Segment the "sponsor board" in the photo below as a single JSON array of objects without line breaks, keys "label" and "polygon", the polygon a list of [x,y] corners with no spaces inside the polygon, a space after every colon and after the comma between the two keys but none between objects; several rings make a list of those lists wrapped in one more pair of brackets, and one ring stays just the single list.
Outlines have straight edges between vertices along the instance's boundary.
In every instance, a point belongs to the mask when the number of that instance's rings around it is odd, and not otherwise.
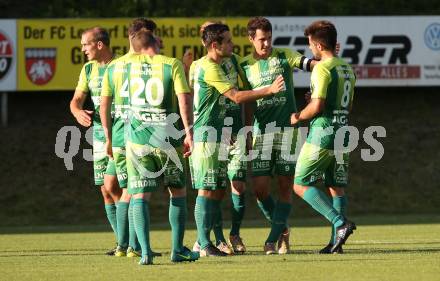
[{"label": "sponsor board", "polygon": [[[440,18],[433,16],[391,16],[386,17],[269,17],[273,26],[273,42],[275,47],[291,48],[311,57],[307,39],[303,33],[306,26],[315,20],[326,19],[334,22],[338,30],[338,40],[341,46],[339,55],[352,65],[357,76],[357,86],[385,87],[396,86],[440,86]],[[128,25],[132,19],[126,18],[118,19],[68,19],[16,20],[0,21],[0,90],[18,90],[29,91],[52,90],[73,90],[76,85],[81,67],[87,61],[81,50],[80,41],[82,31],[89,27],[100,26],[107,28],[111,38],[111,48],[117,56],[127,52],[129,48],[127,39]],[[158,27],[156,32],[164,42],[163,54],[181,59],[186,49],[191,49],[196,60],[206,53],[200,41],[200,25],[207,20],[221,20],[229,25],[235,45],[234,51],[241,56],[251,54],[252,47],[248,40],[246,27],[249,18],[154,18]],[[310,74],[297,70],[294,74],[295,86],[300,87],[309,87]],[[42,53],[35,57],[33,52]],[[11,49],[3,46],[14,45]]]},{"label": "sponsor board", "polygon": [[[357,76],[357,86],[387,87],[392,86],[440,86],[440,18],[432,16],[392,16],[388,17],[269,17],[273,26],[273,42],[275,47],[283,47],[298,51],[312,58],[312,54],[308,47],[308,40],[304,35],[304,29],[313,21],[325,19],[334,23],[338,32],[338,41],[341,46],[339,55],[352,65]],[[293,75],[297,87],[308,87],[310,79],[310,74],[299,71]]]},{"label": "sponsor board", "polygon": [[[85,29],[96,26],[101,26],[108,30],[111,40],[110,45],[114,53],[119,56],[129,51],[128,36],[128,27],[132,19],[123,18],[121,19],[66,19],[24,20],[17,20],[19,45],[18,56],[18,84],[19,90],[73,90],[76,85],[82,65],[87,61],[81,50],[80,42],[82,33]],[[191,49],[196,60],[206,54],[206,52],[201,42],[199,29],[204,22],[213,18],[152,18],[157,24],[156,34],[161,37],[164,44],[163,54],[181,59],[186,49]],[[228,24],[231,29],[235,44],[234,51],[241,55],[247,55],[252,51],[252,47],[247,38],[246,24],[247,26],[247,18],[217,18]],[[35,65],[33,73],[30,64]]]},{"label": "sponsor board", "polygon": [[15,91],[17,86],[16,85],[16,32],[16,20],[0,20],[0,91]]}]

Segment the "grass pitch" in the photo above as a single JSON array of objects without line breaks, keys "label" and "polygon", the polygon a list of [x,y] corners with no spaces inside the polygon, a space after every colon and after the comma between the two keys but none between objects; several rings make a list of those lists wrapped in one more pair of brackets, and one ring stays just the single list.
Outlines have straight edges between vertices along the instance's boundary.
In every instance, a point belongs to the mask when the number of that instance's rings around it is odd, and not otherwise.
[{"label": "grass pitch", "polygon": [[[317,251],[328,242],[330,227],[320,220],[306,219],[298,225],[293,225],[291,239],[293,250],[292,254],[281,256],[263,256],[262,247],[269,230],[265,222],[245,222],[242,234],[248,249],[247,255],[222,258],[202,258],[194,263],[174,264],[169,261],[170,233],[166,225],[153,225],[151,236],[153,250],[162,252],[163,256],[155,259],[153,266],[139,266],[137,258],[121,258],[105,256],[103,253],[114,245],[113,234],[104,226],[81,226],[22,228],[0,228],[0,280],[168,280],[343,280],[379,280],[383,281],[396,280],[440,280],[440,216],[362,217],[354,218],[359,228],[344,247],[345,255],[317,255]],[[195,230],[190,226],[185,237],[185,242],[190,248],[195,238]]]}]

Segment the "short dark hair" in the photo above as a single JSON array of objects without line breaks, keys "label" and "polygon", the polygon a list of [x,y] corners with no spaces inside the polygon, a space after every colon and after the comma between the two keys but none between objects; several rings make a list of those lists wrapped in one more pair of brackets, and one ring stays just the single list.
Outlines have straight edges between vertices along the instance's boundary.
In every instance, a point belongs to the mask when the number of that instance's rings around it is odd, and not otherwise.
[{"label": "short dark hair", "polygon": [[106,29],[105,29],[101,27],[93,27],[88,29],[87,29],[81,34],[90,33],[88,32],[92,33],[94,42],[98,42],[101,41],[105,46],[109,47],[110,45],[110,39],[109,34]]},{"label": "short dark hair", "polygon": [[248,36],[254,38],[257,30],[259,29],[265,32],[272,32],[272,26],[270,22],[267,18],[261,17],[255,17],[250,19],[247,26]]},{"label": "short dark hair", "polygon": [[229,31],[229,27],[227,25],[220,23],[216,23],[208,25],[204,29],[202,35],[202,40],[204,44],[208,49],[212,43],[215,42],[221,44],[224,38],[223,33],[227,31]]},{"label": "short dark hair", "polygon": [[322,20],[320,21],[316,21],[311,24],[305,29],[304,34],[306,37],[310,36],[313,40],[318,42],[327,50],[335,51],[337,40],[337,32],[335,26],[329,21]]},{"label": "short dark hair", "polygon": [[157,41],[153,33],[149,30],[141,29],[141,30],[135,33],[132,37],[132,43],[133,49],[135,52],[139,52],[143,49],[146,49],[150,47],[154,47],[157,43]]},{"label": "short dark hair", "polygon": [[141,30],[141,29],[145,29],[153,32],[156,30],[157,26],[155,22],[149,19],[145,18],[135,18],[130,24],[128,28],[128,34],[132,36],[133,35],[137,32]]}]

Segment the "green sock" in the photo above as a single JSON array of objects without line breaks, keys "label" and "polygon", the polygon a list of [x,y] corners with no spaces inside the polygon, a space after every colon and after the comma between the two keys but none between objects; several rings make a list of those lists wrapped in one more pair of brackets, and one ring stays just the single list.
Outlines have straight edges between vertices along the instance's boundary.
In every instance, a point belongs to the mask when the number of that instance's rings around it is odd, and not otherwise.
[{"label": "green sock", "polygon": [[[333,203],[333,207],[338,213],[344,217],[345,217],[346,214],[347,198],[344,194],[343,196],[336,196],[332,198]],[[336,243],[335,242],[336,229],[333,225],[332,227],[332,231],[330,243],[332,244]]]},{"label": "green sock", "polygon": [[118,245],[124,248],[128,247],[129,232],[128,225],[128,211],[129,203],[120,201],[117,204],[116,215],[117,221],[118,241]]},{"label": "green sock", "polygon": [[343,196],[337,196],[332,198],[333,200],[333,206],[336,211],[340,214],[345,217],[346,214],[347,198],[344,194]]},{"label": "green sock", "polygon": [[141,199],[133,199],[133,215],[135,231],[140,243],[142,251],[142,257],[146,257],[150,253],[149,228],[149,209],[148,202]]},{"label": "green sock", "polygon": [[258,206],[263,213],[266,218],[272,223],[273,213],[275,206],[275,202],[271,195],[268,196],[268,197],[261,201],[257,201]]},{"label": "green sock", "polygon": [[266,241],[266,243],[268,242],[275,243],[286,228],[287,220],[289,216],[291,209],[292,205],[290,203],[286,203],[278,201],[275,207],[275,209],[273,215],[273,220],[270,233]]},{"label": "green sock", "polygon": [[130,202],[128,210],[129,230],[129,246],[133,248],[136,251],[141,251],[141,248],[139,242],[137,238],[136,232],[134,227],[133,210],[133,199],[131,199]]},{"label": "green sock", "polygon": [[179,197],[177,198],[170,198],[169,211],[169,221],[171,226],[172,232],[172,250],[176,252],[181,252],[183,249],[183,241],[185,229],[186,216],[187,214],[186,197]]},{"label": "green sock", "polygon": [[303,199],[311,206],[328,220],[336,227],[343,225],[344,221],[343,216],[338,213],[333,207],[328,196],[315,187],[309,187],[305,193],[304,191]]},{"label": "green sock", "polygon": [[223,224],[222,215],[221,204],[221,200],[212,200],[213,220],[213,230],[216,240],[216,244],[218,244],[221,242],[226,242],[223,232]]},{"label": "green sock", "polygon": [[118,241],[117,224],[116,211],[117,213],[116,207],[117,206],[113,203],[109,204],[105,204],[105,209],[108,220],[111,226],[116,238],[116,241]]},{"label": "green sock", "polygon": [[230,234],[231,236],[240,234],[240,229],[241,223],[243,219],[245,211],[245,193],[238,195],[231,192],[232,201],[231,212],[231,216],[232,222]]},{"label": "green sock", "polygon": [[202,196],[198,195],[196,199],[195,209],[194,212],[197,229],[198,239],[201,249],[205,248],[211,244],[210,237],[210,232],[212,228],[212,203],[209,201],[214,201]]}]

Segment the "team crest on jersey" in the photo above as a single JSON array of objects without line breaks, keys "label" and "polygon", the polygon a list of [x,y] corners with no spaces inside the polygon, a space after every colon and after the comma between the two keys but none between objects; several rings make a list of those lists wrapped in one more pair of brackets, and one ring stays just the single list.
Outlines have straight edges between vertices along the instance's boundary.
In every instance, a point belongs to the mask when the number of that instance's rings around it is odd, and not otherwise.
[{"label": "team crest on jersey", "polygon": [[43,85],[49,82],[53,77],[55,73],[56,67],[56,48],[25,48],[25,57],[26,73],[29,80],[33,83],[37,85]]},{"label": "team crest on jersey", "polygon": [[281,64],[280,60],[276,57],[271,57],[268,62],[270,67],[275,68],[281,65]]}]

